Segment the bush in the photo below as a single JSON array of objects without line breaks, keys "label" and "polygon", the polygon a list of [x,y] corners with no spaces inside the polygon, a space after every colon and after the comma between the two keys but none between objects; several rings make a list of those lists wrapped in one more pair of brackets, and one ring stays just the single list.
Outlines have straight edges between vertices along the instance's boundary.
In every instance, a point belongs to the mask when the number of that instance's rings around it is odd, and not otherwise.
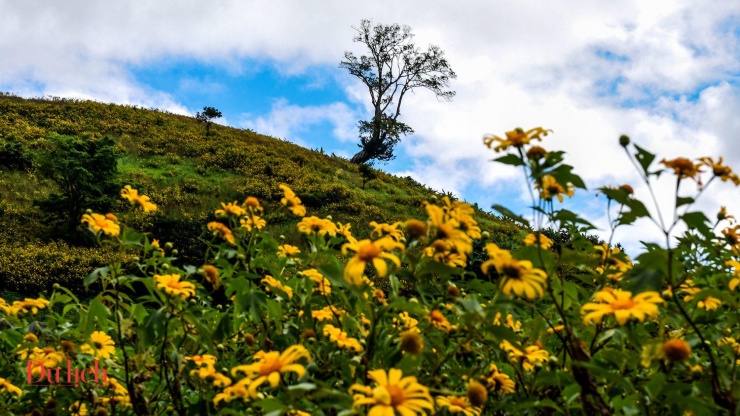
[{"label": "bush", "polygon": [[31,154],[24,144],[22,142],[11,139],[0,141],[0,166],[11,171],[26,170],[30,170],[32,166],[32,159]]},{"label": "bush", "polygon": [[109,137],[86,140],[71,136],[52,135],[47,138],[46,146],[39,155],[37,163],[40,174],[56,183],[58,190],[44,200],[38,200],[34,202],[48,218],[56,223],[65,238],[74,239],[73,230],[79,225],[81,216],[86,209],[107,212],[112,206],[114,200],[111,196],[120,188],[120,184],[116,183],[118,155],[115,150],[115,141]]}]

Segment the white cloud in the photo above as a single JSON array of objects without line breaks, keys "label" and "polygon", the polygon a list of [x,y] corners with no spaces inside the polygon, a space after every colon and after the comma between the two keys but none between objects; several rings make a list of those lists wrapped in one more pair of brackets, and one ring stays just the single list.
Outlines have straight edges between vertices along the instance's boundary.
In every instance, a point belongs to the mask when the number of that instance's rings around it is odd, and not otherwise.
[{"label": "white cloud", "polygon": [[[53,2],[0,0],[0,86],[25,95],[63,95],[143,105],[193,114],[166,94],[137,84],[126,69],[131,66],[146,66],[166,58],[191,58],[222,66],[236,73],[252,70],[241,66],[245,57],[276,67],[284,73],[299,73],[314,65],[337,65],[346,49],[362,53],[362,45],[352,43],[353,29],[363,17],[379,22],[408,24],[413,28],[418,46],[441,45],[458,77],[451,87],[458,93],[452,103],[438,102],[431,93],[419,92],[406,100],[402,119],[416,130],[415,136],[401,144],[412,161],[402,172],[437,188],[462,192],[470,184],[508,193],[519,173],[488,162],[493,156],[480,143],[484,133],[502,134],[508,129],[541,125],[556,132],[543,145],[550,149],[562,149],[592,189],[604,184],[635,183],[639,181],[616,139],[626,132],[636,142],[666,158],[722,154],[740,170],[740,148],[735,144],[740,125],[740,92],[737,82],[740,73],[739,2],[685,2],[663,1],[585,2],[574,0],[555,2],[474,0],[466,3],[410,1],[351,2],[330,0],[320,3],[300,1],[224,1],[206,4],[196,0],[144,2],[112,1],[97,3],[80,0]],[[247,116],[242,125],[264,133],[299,141],[306,128],[318,123],[331,122],[338,140],[355,140],[357,115],[350,108],[367,104],[366,90],[351,77],[337,69],[337,76],[350,104],[337,103],[302,107],[278,100],[266,116]],[[718,193],[706,195],[707,210],[722,201],[740,215],[740,204],[718,186]],[[626,232],[621,238],[634,243],[638,237]],[[660,193],[661,204],[669,205],[670,195]]]},{"label": "white cloud", "polygon": [[310,148],[310,143],[305,143],[301,137],[301,133],[320,123],[329,122],[333,128],[333,136],[342,141],[356,140],[357,135],[355,127],[357,117],[354,113],[345,103],[339,102],[325,105],[301,106],[290,104],[284,99],[278,99],[273,105],[269,114],[262,116],[255,116],[245,113],[240,123],[242,127],[249,128],[259,133],[289,140]]}]

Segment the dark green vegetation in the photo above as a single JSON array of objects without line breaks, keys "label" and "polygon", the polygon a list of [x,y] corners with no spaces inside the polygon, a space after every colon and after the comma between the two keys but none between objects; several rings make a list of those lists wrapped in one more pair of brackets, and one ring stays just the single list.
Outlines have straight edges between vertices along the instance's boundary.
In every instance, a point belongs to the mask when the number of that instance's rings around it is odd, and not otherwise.
[{"label": "dark green vegetation", "polygon": [[[377,171],[360,173],[358,166],[342,158],[323,154],[280,140],[245,130],[213,125],[207,138],[202,125],[195,119],[136,107],[64,99],[28,100],[0,94],[0,291],[14,291],[35,296],[47,292],[55,281],[79,289],[81,280],[97,266],[109,262],[113,257],[112,253],[84,245],[80,237],[88,232],[78,225],[60,236],[53,218],[43,214],[34,201],[47,201],[54,194],[64,197],[66,192],[54,175],[48,175],[50,161],[57,173],[65,159],[48,152],[66,141],[89,150],[84,144],[104,146],[110,136],[117,158],[117,171],[106,177],[106,166],[87,166],[87,172],[94,171],[92,184],[101,189],[112,189],[112,201],[90,198],[86,203],[91,208],[108,206],[127,223],[163,242],[172,242],[179,251],[179,258],[186,264],[200,264],[210,237],[205,226],[221,202],[242,201],[249,195],[257,196],[265,206],[276,209],[281,196],[279,183],[286,183],[299,195],[308,209],[308,215],[332,216],[335,221],[351,223],[354,235],[367,237],[369,221],[392,222],[426,217],[422,203],[437,193],[408,178],[400,178]],[[160,208],[156,213],[145,215],[134,211],[117,194],[124,184],[129,184],[151,198]],[[504,245],[520,229],[487,213],[479,212],[476,217],[482,229],[490,232]],[[287,214],[266,217],[273,235],[284,235],[286,242],[302,246],[295,225],[298,219]]]}]

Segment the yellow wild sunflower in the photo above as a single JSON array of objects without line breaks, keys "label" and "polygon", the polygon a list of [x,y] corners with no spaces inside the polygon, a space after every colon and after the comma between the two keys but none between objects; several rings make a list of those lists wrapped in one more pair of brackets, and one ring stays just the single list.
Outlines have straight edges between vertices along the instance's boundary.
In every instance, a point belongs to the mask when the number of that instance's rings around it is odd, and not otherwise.
[{"label": "yellow wild sunflower", "polygon": [[670,160],[663,159],[660,163],[673,170],[675,174],[679,179],[690,178],[696,180],[698,174],[702,172],[700,169],[701,165],[694,164],[690,159],[680,157]]},{"label": "yellow wild sunflower", "polygon": [[281,375],[292,372],[300,378],[305,375],[306,369],[304,365],[297,363],[300,359],[305,359],[310,362],[310,353],[301,345],[294,345],[287,348],[284,352],[274,351],[267,352],[263,351],[257,352],[253,357],[255,361],[250,364],[237,366],[231,369],[231,375],[235,377],[239,373],[245,374],[246,378],[252,380],[249,385],[248,390],[252,398],[257,396],[256,389],[266,382],[273,388],[277,387],[281,379]]},{"label": "yellow wild sunflower", "polygon": [[244,228],[250,233],[253,229],[262,230],[266,225],[266,221],[262,217],[256,216],[251,216],[251,217],[240,219],[240,225]]},{"label": "yellow wild sunflower", "polygon": [[495,364],[491,364],[488,372],[483,378],[484,383],[491,392],[501,392],[506,394],[515,393],[515,383],[509,375],[500,371]]},{"label": "yellow wild sunflower", "polygon": [[391,416],[398,414],[405,416],[412,416],[434,414],[434,402],[429,392],[428,388],[418,383],[417,378],[412,376],[403,377],[402,370],[393,368],[387,372],[382,369],[368,371],[368,378],[373,381],[373,387],[354,383],[349,389],[349,393],[353,395],[353,410],[363,406],[371,406],[367,416]]},{"label": "yellow wild sunflower", "polygon": [[643,323],[647,317],[656,317],[659,312],[658,305],[664,303],[659,293],[654,291],[649,291],[633,296],[631,292],[618,289],[605,288],[598,292],[594,296],[594,302],[586,303],[581,309],[581,313],[584,314],[583,320],[585,324],[594,323],[599,324],[605,315],[614,315],[619,325],[625,325],[630,318],[634,318]]},{"label": "yellow wild sunflower", "polygon": [[533,267],[531,262],[526,260],[517,260],[513,258],[508,250],[501,249],[494,243],[490,243],[485,246],[490,259],[481,264],[482,270],[485,275],[492,264],[503,280],[500,283],[502,291],[507,295],[515,294],[517,296],[529,299],[535,299],[544,295],[544,289],[547,284],[547,276],[544,271]]},{"label": "yellow wild sunflower", "polygon": [[265,290],[269,292],[271,288],[280,290],[284,292],[288,297],[288,298],[292,298],[293,294],[292,288],[284,284],[273,277],[267,274],[260,282],[268,286]]},{"label": "yellow wild sunflower", "polygon": [[633,267],[631,259],[618,248],[609,248],[608,243],[594,246],[595,250],[600,256],[600,266],[596,267],[595,270],[598,274],[603,275],[612,280],[619,281],[624,275],[628,271]]},{"label": "yellow wild sunflower", "polygon": [[553,130],[546,130],[541,127],[538,127],[525,131],[521,128],[517,128],[511,131],[505,132],[505,139],[494,135],[488,135],[483,137],[484,144],[490,149],[494,143],[499,143],[492,149],[496,152],[507,149],[510,147],[521,148],[525,145],[529,144],[532,140],[542,140],[541,136],[546,136]]},{"label": "yellow wild sunflower", "polygon": [[7,379],[0,377],[0,391],[4,391],[12,395],[16,395],[18,399],[19,398],[23,395],[22,390],[8,381]]},{"label": "yellow wild sunflower", "polygon": [[291,188],[284,184],[280,184],[279,187],[284,192],[284,196],[281,199],[281,204],[288,207],[288,208],[294,215],[302,217],[306,216],[306,209],[301,201],[291,189]]},{"label": "yellow wild sunflower", "polygon": [[728,285],[728,288],[732,291],[734,291],[740,283],[740,262],[733,260],[728,260],[725,264],[732,267],[734,269],[733,276]]},{"label": "yellow wild sunflower", "polygon": [[554,244],[552,240],[543,234],[538,234],[530,233],[525,237],[523,241],[525,245],[529,246],[536,245],[541,247],[542,249],[547,250]]},{"label": "yellow wild sunflower", "polygon": [[121,197],[129,201],[130,203],[139,205],[145,213],[151,212],[157,210],[157,205],[151,202],[150,198],[148,196],[140,195],[137,190],[132,188],[130,185],[126,185],[121,191]]},{"label": "yellow wild sunflower", "polygon": [[224,216],[222,217],[235,216],[241,216],[246,215],[247,212],[239,205],[237,201],[233,201],[232,203],[221,203],[222,208],[215,211],[214,214],[217,217]]},{"label": "yellow wild sunflower", "polygon": [[42,298],[34,299],[26,298],[22,301],[14,301],[10,308],[10,314],[13,315],[31,313],[34,315],[36,315],[40,309],[45,309],[49,305],[49,301]]},{"label": "yellow wild sunflower", "polygon": [[285,244],[278,247],[277,256],[283,258],[296,256],[296,255],[301,253],[300,249],[297,247],[292,245],[286,244]]},{"label": "yellow wild sunflower", "polygon": [[716,215],[718,223],[720,221],[726,220],[731,223],[729,224],[734,224],[736,219],[734,215],[729,215],[725,206],[721,206],[721,210]]},{"label": "yellow wild sunflower", "polygon": [[467,396],[436,396],[436,405],[441,408],[445,408],[452,414],[456,414],[460,413],[465,416],[480,416],[482,410],[478,407],[474,407]]},{"label": "yellow wild sunflower", "polygon": [[331,320],[335,318],[340,318],[348,312],[341,309],[331,306],[327,306],[319,310],[315,310],[311,312],[312,317],[318,321],[321,322],[328,320]]},{"label": "yellow wild sunflower", "polygon": [[323,236],[327,235],[334,236],[337,234],[337,227],[331,220],[319,218],[315,216],[305,217],[297,224],[299,232],[309,235],[319,235]]},{"label": "yellow wild sunflower", "polygon": [[176,274],[160,275],[155,274],[153,277],[158,289],[163,291],[171,297],[178,297],[184,300],[192,296],[195,296],[195,285],[190,282],[180,281],[181,276]]},{"label": "yellow wild sunflower", "polygon": [[549,351],[542,349],[539,343],[526,347],[524,351],[521,350],[515,347],[508,341],[504,340],[500,346],[500,348],[506,351],[509,355],[510,360],[520,363],[525,371],[531,371],[538,365],[545,362],[549,359]]},{"label": "yellow wild sunflower", "polygon": [[91,334],[89,342],[80,346],[80,351],[84,353],[92,355],[98,360],[111,358],[116,352],[115,347],[115,343],[111,337],[101,331],[96,331]]},{"label": "yellow wild sunflower", "polygon": [[729,245],[734,254],[740,254],[740,235],[739,231],[740,229],[740,224],[733,227],[727,227],[721,231],[724,237],[724,241]]},{"label": "yellow wild sunflower", "polygon": [[120,227],[115,220],[103,215],[95,213],[84,214],[80,223],[88,225],[91,231],[96,234],[102,231],[106,235],[114,237],[120,235]]},{"label": "yellow wild sunflower", "polygon": [[235,238],[232,231],[225,225],[219,222],[214,221],[208,223],[207,226],[208,230],[214,233],[214,235],[218,235],[235,247],[236,243]]},{"label": "yellow wild sunflower", "polygon": [[460,229],[460,225],[459,221],[451,216],[441,207],[428,203],[424,206],[429,216],[433,233],[432,237],[437,241],[441,241],[447,244],[451,251],[467,254],[472,253],[472,240],[470,236]]},{"label": "yellow wild sunflower", "polygon": [[564,200],[563,194],[571,198],[574,194],[574,187],[570,182],[565,186],[561,185],[552,175],[544,175],[541,180],[541,184],[539,181],[535,183],[535,187],[540,190],[540,197],[544,200],[551,201],[554,196],[562,203]]},{"label": "yellow wild sunflower", "polygon": [[363,347],[357,339],[349,337],[347,333],[336,327],[330,324],[326,324],[323,329],[323,334],[327,337],[340,348],[349,350],[355,352],[359,352],[363,351]]},{"label": "yellow wild sunflower", "polygon": [[448,333],[454,329],[454,328],[449,321],[440,311],[436,310],[432,310],[427,319],[433,326],[439,329],[443,330]]},{"label": "yellow wild sunflower", "polygon": [[330,295],[332,290],[331,286],[331,282],[322,275],[318,270],[314,269],[309,269],[302,272],[303,275],[307,277],[314,282],[318,286],[314,287],[314,292],[318,292],[326,296]]},{"label": "yellow wild sunflower", "polygon": [[363,284],[363,276],[368,263],[372,263],[380,277],[385,277],[388,273],[388,267],[385,260],[388,260],[400,268],[401,264],[400,259],[395,255],[390,252],[396,249],[404,250],[403,244],[396,242],[389,238],[384,238],[374,241],[367,239],[361,240],[354,243],[347,243],[343,245],[341,251],[345,255],[350,251],[356,252],[355,256],[348,261],[344,269],[344,280],[353,285],[358,286]]},{"label": "yellow wild sunflower", "polygon": [[51,347],[46,347],[42,349],[37,347],[34,347],[28,357],[29,362],[33,363],[31,372],[33,376],[38,376],[42,370],[42,365],[44,369],[57,368],[66,358],[65,353],[58,351]]},{"label": "yellow wild sunflower", "polygon": [[401,222],[397,222],[392,224],[382,223],[378,223],[372,220],[369,224],[372,230],[369,237],[379,239],[384,237],[388,237],[392,239],[397,242],[401,240],[405,236],[401,228],[402,224]]},{"label": "yellow wild sunflower", "polygon": [[711,157],[705,157],[699,158],[699,166],[706,166],[712,169],[712,172],[715,177],[719,177],[723,182],[730,181],[736,186],[740,185],[740,177],[732,171],[730,167],[723,165],[723,157],[720,156],[716,163]]}]

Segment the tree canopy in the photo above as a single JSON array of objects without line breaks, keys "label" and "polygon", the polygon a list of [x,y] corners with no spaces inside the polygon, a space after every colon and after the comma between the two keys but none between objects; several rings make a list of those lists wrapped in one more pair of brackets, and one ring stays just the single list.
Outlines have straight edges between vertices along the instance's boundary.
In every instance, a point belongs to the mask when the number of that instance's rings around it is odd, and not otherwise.
[{"label": "tree canopy", "polygon": [[431,45],[424,52],[412,42],[413,36],[410,26],[373,24],[369,19],[362,21],[353,40],[367,46],[369,54],[357,57],[351,52],[346,52],[338,67],[347,69],[349,73],[362,81],[368,89],[373,109],[372,118],[359,121],[360,145],[361,150],[350,159],[354,163],[364,163],[372,160],[387,161],[394,158],[393,150],[401,137],[414,132],[411,127],[398,120],[401,113],[401,106],[406,93],[417,88],[427,89],[433,92],[438,99],[450,100],[456,93],[448,89],[451,78],[455,79],[456,75],[445,58],[444,51],[437,46]]}]

